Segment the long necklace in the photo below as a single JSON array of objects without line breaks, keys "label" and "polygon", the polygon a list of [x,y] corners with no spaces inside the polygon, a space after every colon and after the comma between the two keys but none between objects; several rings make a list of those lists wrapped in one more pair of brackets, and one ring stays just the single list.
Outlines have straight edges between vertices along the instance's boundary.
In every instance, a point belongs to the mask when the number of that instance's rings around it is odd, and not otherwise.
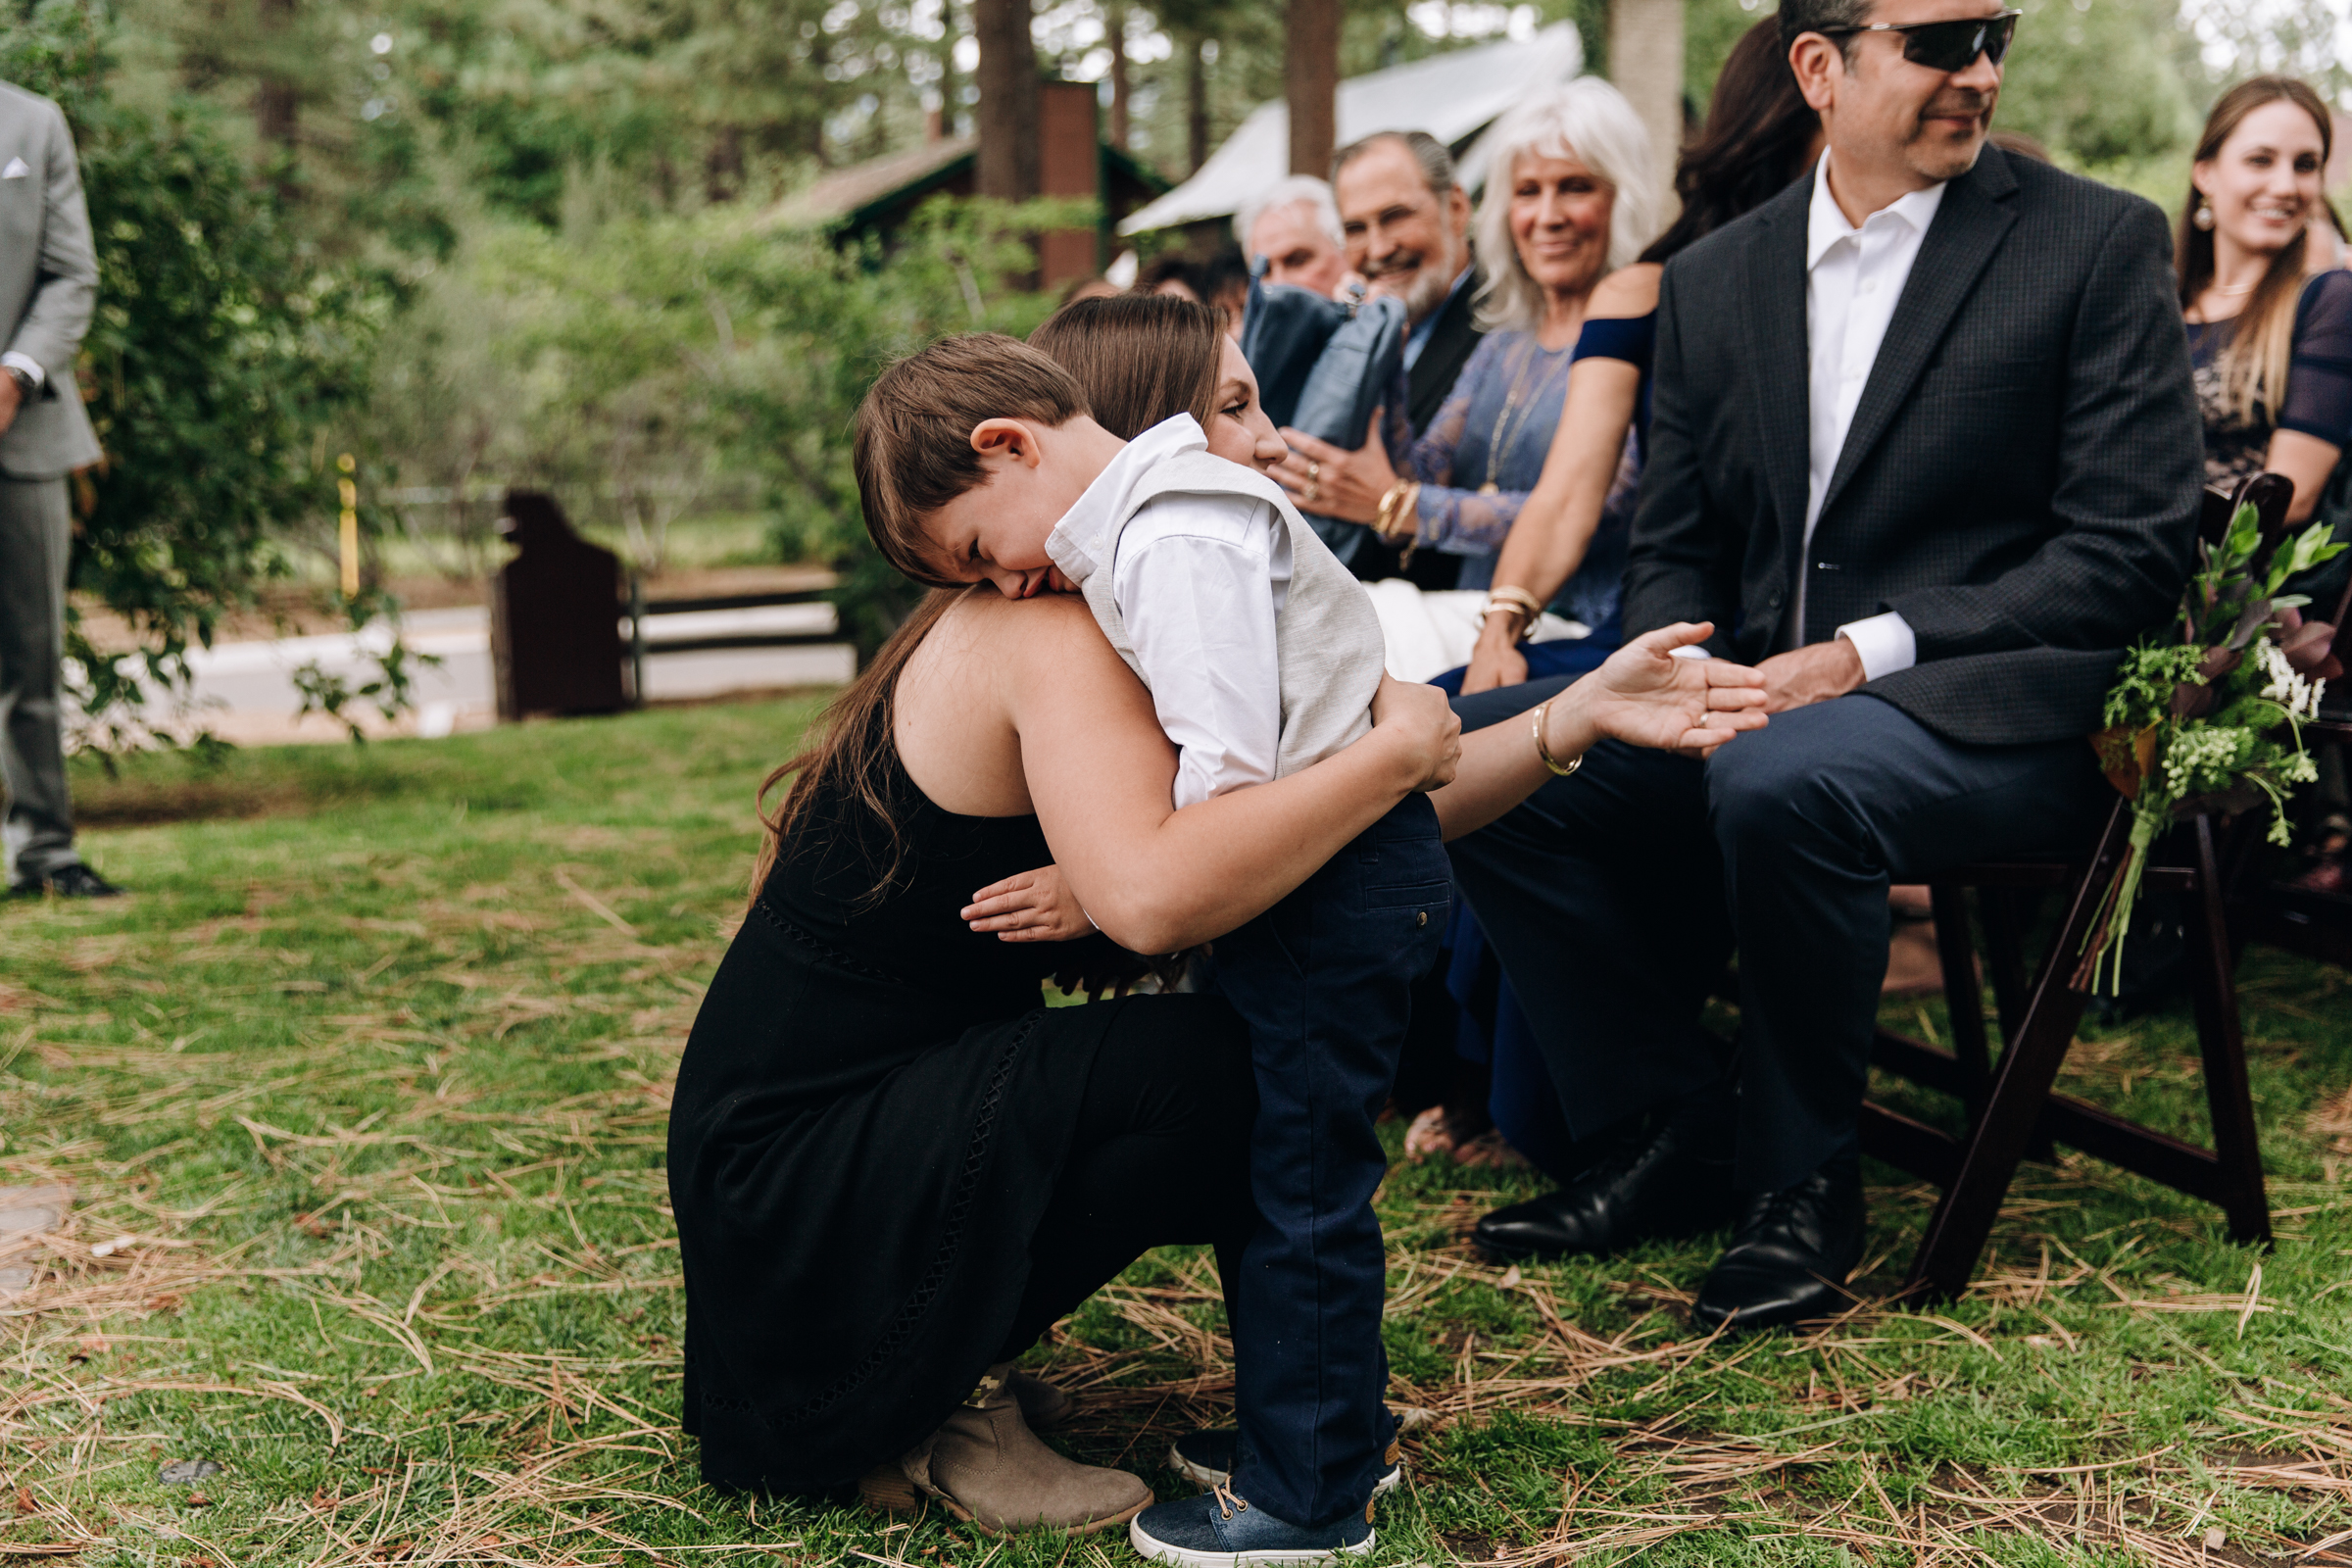
[{"label": "long necklace", "polygon": [[[1540,344],[1532,332],[1519,361],[1518,368],[1490,437],[1488,463],[1491,475],[1500,467],[1505,445],[1524,420],[1524,414],[1520,412],[1522,393],[1529,373],[1540,351]],[[1479,495],[1499,494],[1500,486],[1493,477],[1479,487]]]}]

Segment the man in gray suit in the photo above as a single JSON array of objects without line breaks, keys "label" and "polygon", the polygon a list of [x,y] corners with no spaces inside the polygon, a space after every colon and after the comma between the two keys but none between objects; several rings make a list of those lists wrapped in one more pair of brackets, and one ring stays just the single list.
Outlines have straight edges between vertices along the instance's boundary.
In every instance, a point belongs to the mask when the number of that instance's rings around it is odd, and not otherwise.
[{"label": "man in gray suit", "polygon": [[8,323],[0,372],[0,775],[5,777],[7,808],[0,846],[12,893],[102,898],[120,892],[82,864],[75,851],[60,716],[63,619],[71,537],[67,474],[99,460],[100,450],[74,379],[75,356],[93,313],[97,281],[94,247],[72,135],[55,102],[0,82],[0,322]]}]

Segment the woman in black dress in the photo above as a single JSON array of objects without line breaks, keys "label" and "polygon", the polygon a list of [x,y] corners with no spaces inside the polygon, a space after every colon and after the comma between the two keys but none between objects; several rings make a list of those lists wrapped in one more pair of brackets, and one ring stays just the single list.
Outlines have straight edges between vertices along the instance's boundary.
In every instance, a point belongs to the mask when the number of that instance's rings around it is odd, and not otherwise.
[{"label": "woman in black dress", "polygon": [[[860,1478],[870,1501],[910,1501],[916,1489],[985,1528],[1103,1529],[1151,1501],[1140,1480],[1063,1459],[1033,1438],[1023,1415],[1055,1399],[1008,1366],[1047,1327],[1154,1245],[1218,1241],[1249,1226],[1246,1150],[1253,1102],[1244,1032],[1221,1001],[1151,996],[1047,1011],[1038,985],[1049,972],[1117,956],[1107,945],[999,942],[962,918],[975,888],[1053,861],[1100,929],[1134,953],[1174,953],[1236,928],[1279,900],[1411,791],[1434,788],[1442,821],[1458,833],[1497,816],[1549,776],[1519,725],[1462,740],[1441,693],[1384,681],[1370,735],[1309,769],[1173,812],[1175,756],[1143,690],[1074,596],[1013,601],[968,589],[935,593],[834,706],[810,747],[769,780],[794,775],[757,870],[751,912],[714,978],[683,1058],[673,1103],[668,1164],[688,1293],[684,1424],[702,1439],[705,1477],[721,1484],[809,1491]],[[1649,745],[1708,745],[1759,720],[1751,673],[1668,657],[1703,627],[1644,639],[1555,700],[1544,731],[1554,757],[1577,756],[1603,733]],[[1213,417],[1262,423],[1252,387]]]}]

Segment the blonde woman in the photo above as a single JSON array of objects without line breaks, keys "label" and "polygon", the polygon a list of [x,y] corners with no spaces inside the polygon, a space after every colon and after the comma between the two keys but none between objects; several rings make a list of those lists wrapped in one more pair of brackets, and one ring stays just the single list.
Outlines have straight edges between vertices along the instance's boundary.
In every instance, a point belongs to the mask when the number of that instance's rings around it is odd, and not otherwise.
[{"label": "blonde woman", "polygon": [[2311,517],[2352,433],[2352,274],[2331,267],[2337,223],[2323,189],[2331,145],[2331,115],[2319,93],[2295,78],[2270,74],[2239,83],[2218,100],[2197,147],[2189,197],[2181,215],[2175,256],[2205,431],[2207,482],[2223,486],[2264,469],[2288,475],[2296,484],[2290,521]]},{"label": "blonde woman", "polygon": [[[1458,588],[1483,592],[1492,581],[1494,559],[1540,474],[1560,419],[1571,359],[1594,287],[1608,272],[1633,261],[1663,224],[1653,149],[1637,116],[1614,86],[1585,77],[1513,109],[1496,126],[1488,181],[1474,223],[1478,253],[1487,270],[1477,312],[1486,334],[1427,432],[1396,464],[1378,439],[1352,454],[1292,429],[1283,433],[1294,451],[1275,474],[1311,511],[1373,527],[1392,543],[1463,557]],[[1623,527],[1592,544],[1583,567],[1560,593],[1560,609],[1593,630],[1574,670],[1595,667],[1616,645],[1618,587],[1626,542]]]}]

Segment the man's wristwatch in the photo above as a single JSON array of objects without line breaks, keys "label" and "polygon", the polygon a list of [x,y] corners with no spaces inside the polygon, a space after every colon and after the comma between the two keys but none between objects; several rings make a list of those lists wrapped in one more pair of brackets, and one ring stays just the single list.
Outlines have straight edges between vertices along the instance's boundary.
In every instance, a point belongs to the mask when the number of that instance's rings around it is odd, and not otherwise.
[{"label": "man's wristwatch", "polygon": [[28,403],[34,399],[39,389],[32,376],[20,367],[12,365],[4,367],[6,375],[14,381],[19,391],[22,402]]}]

